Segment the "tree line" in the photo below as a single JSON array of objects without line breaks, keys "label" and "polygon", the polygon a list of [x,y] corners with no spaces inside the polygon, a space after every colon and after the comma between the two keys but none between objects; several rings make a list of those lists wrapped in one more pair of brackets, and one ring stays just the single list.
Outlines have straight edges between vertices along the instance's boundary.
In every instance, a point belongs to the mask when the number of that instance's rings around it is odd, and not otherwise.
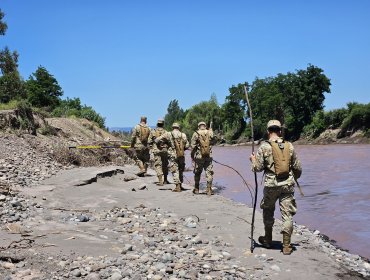
[{"label": "tree line", "polygon": [[246,82],[231,86],[223,104],[219,104],[215,95],[211,96],[210,100],[201,102],[186,110],[182,109],[176,99],[170,102],[164,119],[168,130],[174,121],[181,123],[183,131],[189,135],[197,128],[197,123],[202,120],[206,121],[223,138],[228,142],[232,142],[243,139],[248,140],[252,137],[249,122],[249,110],[246,101],[244,86],[247,87],[253,113],[255,139],[264,138],[266,131],[266,125],[269,119],[278,119],[284,126],[284,137],[292,141],[305,137],[315,138],[326,129],[340,128],[339,138],[360,129],[365,131],[366,135],[370,135],[370,104],[349,103],[347,108],[338,109],[325,112],[324,107],[325,94],[330,93],[331,82],[322,69],[313,65],[308,65],[306,69],[296,71],[265,78],[257,78],[250,84]]},{"label": "tree line", "polygon": [[[74,116],[84,118],[94,122],[101,128],[105,128],[105,118],[95,111],[91,106],[83,105],[79,98],[71,98],[62,99],[63,91],[55,77],[43,66],[39,66],[33,74],[26,80],[22,78],[18,70],[18,63],[19,55],[17,51],[11,51],[8,47],[4,47],[0,52],[0,108],[12,109],[19,107],[31,107],[43,112],[48,116],[55,117],[65,117]],[[4,19],[4,13],[0,10],[0,36],[4,36],[8,27]]]}]

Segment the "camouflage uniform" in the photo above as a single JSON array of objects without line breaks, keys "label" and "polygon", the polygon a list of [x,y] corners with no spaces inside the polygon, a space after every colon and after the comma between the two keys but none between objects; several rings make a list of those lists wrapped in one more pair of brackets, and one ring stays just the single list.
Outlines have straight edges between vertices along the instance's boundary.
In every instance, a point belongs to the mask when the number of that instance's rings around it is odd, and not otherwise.
[{"label": "camouflage uniform", "polygon": [[185,156],[178,157],[176,151],[174,140],[174,138],[182,138],[182,140],[184,144],[184,148],[185,150],[189,148],[189,143],[187,139],[186,135],[177,129],[172,130],[174,131],[168,132],[167,132],[158,138],[156,140],[157,143],[161,141],[168,143],[169,168],[173,176],[174,183],[181,186],[181,184],[183,181],[183,173],[185,169]]},{"label": "camouflage uniform", "polygon": [[[252,170],[257,172],[264,171],[265,173],[264,186],[264,195],[260,205],[263,210],[263,219],[265,228],[272,228],[274,224],[274,213],[276,200],[279,200],[279,203],[283,224],[281,232],[291,235],[293,230],[293,222],[292,217],[296,214],[297,208],[296,202],[294,196],[294,183],[295,185],[294,177],[299,178],[302,171],[301,164],[296,155],[293,145],[289,142],[289,152],[291,158],[290,163],[290,171],[287,179],[277,179],[275,174],[274,163],[271,144],[267,141],[264,141],[258,149],[256,156],[256,160],[252,162]],[[282,138],[278,138],[277,142],[283,142]]]},{"label": "camouflage uniform", "polygon": [[162,185],[164,181],[165,182],[167,181],[168,169],[168,145],[165,143],[160,143],[156,144],[155,139],[159,138],[159,137],[168,132],[162,127],[157,127],[156,129],[152,130],[151,131],[149,138],[149,144],[151,147],[154,157],[154,162],[155,170],[159,179],[159,184]]},{"label": "camouflage uniform", "polygon": [[136,156],[135,154],[134,159],[135,160],[140,169],[140,175],[144,174],[147,170],[150,158],[148,143],[148,139],[141,141],[141,137],[142,129],[143,128],[149,129],[149,133],[150,132],[150,128],[144,123],[139,123],[141,124],[136,125],[133,130],[132,132],[131,147],[135,149]]},{"label": "camouflage uniform", "polygon": [[[201,176],[202,171],[205,170],[205,172],[207,183],[207,187],[212,188],[213,177],[214,171],[213,173],[212,154],[212,146],[215,142],[215,137],[212,130],[208,130],[204,127],[193,133],[191,141],[192,154],[192,158],[195,162],[194,173],[195,188],[193,192],[198,194],[199,190],[199,184]],[[209,134],[210,142],[210,155],[207,157],[203,157],[201,153],[200,141],[199,139],[200,135],[204,135],[207,133]]]}]

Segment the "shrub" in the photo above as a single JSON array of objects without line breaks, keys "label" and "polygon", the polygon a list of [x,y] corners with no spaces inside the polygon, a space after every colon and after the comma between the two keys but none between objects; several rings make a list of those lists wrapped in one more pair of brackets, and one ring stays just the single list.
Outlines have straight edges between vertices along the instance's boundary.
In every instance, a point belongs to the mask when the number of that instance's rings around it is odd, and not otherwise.
[{"label": "shrub", "polygon": [[349,111],[350,111],[347,117],[345,118],[341,127],[342,128],[342,132],[345,133],[349,131],[354,131],[360,129],[365,130],[370,129],[370,103],[366,104],[356,104],[350,103],[349,105],[348,103]]}]

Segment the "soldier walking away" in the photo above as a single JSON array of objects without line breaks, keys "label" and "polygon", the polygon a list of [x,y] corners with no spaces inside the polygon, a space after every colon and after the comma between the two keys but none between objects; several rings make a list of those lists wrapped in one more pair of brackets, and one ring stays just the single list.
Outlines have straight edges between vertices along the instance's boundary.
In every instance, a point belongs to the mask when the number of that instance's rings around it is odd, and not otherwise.
[{"label": "soldier walking away", "polygon": [[206,122],[198,122],[198,131],[194,132],[191,140],[191,149],[192,147],[191,157],[195,165],[194,170],[194,179],[195,183],[193,191],[194,194],[199,194],[199,185],[202,171],[205,170],[206,177],[207,183],[207,195],[213,195],[212,188],[213,176],[212,151],[212,147],[215,143],[215,139],[212,128],[208,129],[206,127]]},{"label": "soldier walking away", "polygon": [[180,131],[180,127],[178,123],[173,123],[172,128],[174,129],[170,132],[166,132],[154,141],[158,144],[161,142],[168,142],[168,148],[169,168],[173,176],[174,183],[176,184],[176,188],[172,191],[176,192],[180,192],[184,189],[182,188],[183,178],[183,173],[185,169],[185,152],[189,147],[189,143],[185,134]]},{"label": "soldier walking away", "polygon": [[162,187],[164,183],[168,183],[167,177],[168,175],[168,147],[167,143],[163,142],[163,141],[156,144],[155,140],[167,132],[164,128],[164,120],[160,118],[157,122],[157,127],[151,131],[149,138],[149,145],[152,150],[154,157],[154,162],[155,170],[157,174],[158,178],[158,185]]},{"label": "soldier walking away", "polygon": [[150,158],[148,140],[150,133],[150,129],[147,125],[147,117],[141,117],[139,124],[135,126],[132,133],[131,144],[131,148],[135,148],[135,154],[136,154],[134,158],[140,170],[137,174],[139,176],[143,176],[146,174]]},{"label": "soldier walking away", "polygon": [[283,235],[283,247],[282,251],[284,255],[289,255],[292,253],[291,238],[293,227],[293,222],[292,217],[296,214],[297,208],[296,202],[294,196],[294,188],[295,180],[301,176],[302,171],[301,164],[297,157],[296,153],[292,144],[288,141],[284,141],[281,137],[281,123],[277,120],[270,120],[267,125],[268,140],[263,142],[259,148],[256,155],[253,153],[250,157],[252,164],[252,171],[259,172],[264,171],[265,173],[263,198],[260,205],[263,212],[263,219],[265,230],[265,235],[259,237],[258,241],[266,248],[271,248],[272,244],[272,231],[274,223],[275,202],[279,199],[279,204],[283,223],[281,231]]}]

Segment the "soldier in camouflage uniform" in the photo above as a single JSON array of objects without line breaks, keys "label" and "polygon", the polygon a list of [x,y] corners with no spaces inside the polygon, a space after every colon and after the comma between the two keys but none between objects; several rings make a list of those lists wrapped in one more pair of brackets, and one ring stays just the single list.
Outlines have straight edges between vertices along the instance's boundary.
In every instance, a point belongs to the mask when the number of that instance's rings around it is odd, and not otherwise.
[{"label": "soldier in camouflage uniform", "polygon": [[[301,164],[297,157],[296,153],[293,146],[290,142],[286,142],[280,137],[281,133],[281,125],[279,121],[275,120],[270,120],[267,126],[269,140],[262,143],[258,150],[256,155],[252,154],[250,157],[252,164],[252,171],[258,172],[265,171],[264,188],[264,194],[260,205],[263,210],[263,220],[265,228],[265,235],[259,237],[259,241],[265,248],[271,248],[272,242],[272,230],[274,223],[274,213],[276,200],[279,200],[280,210],[283,224],[281,231],[283,235],[283,254],[288,255],[292,253],[291,241],[291,237],[293,230],[293,222],[292,217],[296,214],[297,208],[296,202],[294,196],[295,177],[297,180],[302,174]],[[286,162],[286,174],[282,177],[275,172],[278,168],[278,162],[281,162],[276,151],[280,150],[281,155],[286,152],[288,162]]]},{"label": "soldier in camouflage uniform", "polygon": [[162,187],[165,182],[168,183],[167,179],[168,171],[168,155],[167,151],[169,146],[164,142],[157,144],[155,143],[155,139],[159,138],[159,137],[167,132],[164,128],[164,120],[160,118],[157,122],[157,128],[151,131],[149,138],[149,146],[151,147],[154,157],[154,162],[155,170],[157,174],[158,178],[158,185]]},{"label": "soldier in camouflage uniform", "polygon": [[148,140],[150,133],[150,129],[147,125],[147,117],[141,117],[139,124],[135,126],[132,132],[131,144],[131,148],[135,148],[135,154],[134,158],[136,162],[140,169],[139,173],[136,174],[139,176],[144,176],[147,171],[148,166],[150,158]]},{"label": "soldier in camouflage uniform", "polygon": [[[199,185],[202,171],[205,170],[206,177],[207,183],[207,195],[212,195],[213,170],[212,157],[212,146],[215,142],[215,138],[212,129],[206,130],[206,122],[198,122],[198,131],[194,132],[191,140],[191,146],[192,150],[191,157],[194,163],[194,179],[195,183],[193,191],[194,194],[199,194]],[[208,148],[204,148],[202,149],[202,145],[208,145]],[[208,150],[208,152],[203,152],[204,149]],[[203,140],[201,142],[201,136]]]},{"label": "soldier in camouflage uniform", "polygon": [[189,143],[185,134],[180,131],[180,127],[178,123],[174,123],[172,126],[173,130],[171,132],[167,132],[155,140],[156,143],[164,142],[168,144],[169,168],[173,176],[174,183],[176,184],[176,188],[172,191],[178,192],[182,192],[183,173],[185,169],[185,150],[189,148]]}]

